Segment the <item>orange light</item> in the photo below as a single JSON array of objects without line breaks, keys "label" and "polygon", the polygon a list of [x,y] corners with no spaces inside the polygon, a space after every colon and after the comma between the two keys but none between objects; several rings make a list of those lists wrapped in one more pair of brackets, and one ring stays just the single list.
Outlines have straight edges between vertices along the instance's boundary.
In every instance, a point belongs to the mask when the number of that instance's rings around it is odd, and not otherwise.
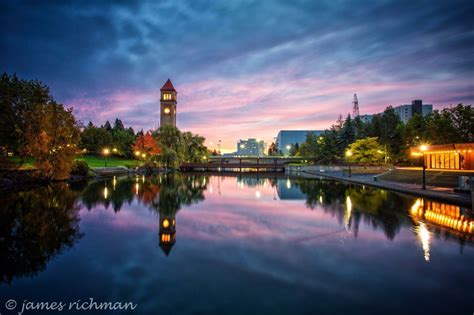
[{"label": "orange light", "polygon": [[164,228],[168,228],[169,226],[169,220],[167,219],[165,219],[162,224]]}]

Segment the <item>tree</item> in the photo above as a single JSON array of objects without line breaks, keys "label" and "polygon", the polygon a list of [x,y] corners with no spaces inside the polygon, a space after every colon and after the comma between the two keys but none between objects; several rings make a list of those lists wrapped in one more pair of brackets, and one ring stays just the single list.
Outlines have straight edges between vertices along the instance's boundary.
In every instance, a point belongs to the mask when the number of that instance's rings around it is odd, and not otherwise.
[{"label": "tree", "polygon": [[106,131],[111,131],[112,129],[112,127],[109,121],[107,120],[103,127],[104,129],[105,127]]},{"label": "tree", "polygon": [[474,142],[474,108],[470,105],[459,104],[452,108],[446,108],[441,111],[435,110],[427,122],[428,136],[430,144],[458,143],[469,142]]},{"label": "tree", "polygon": [[353,142],[356,138],[356,134],[354,124],[352,120],[350,115],[348,115],[346,119],[342,124],[342,126],[338,129],[337,138],[337,142],[339,154],[341,156],[343,156],[345,150],[349,144]]},{"label": "tree", "polygon": [[135,140],[135,135],[127,129],[118,129],[113,131],[112,136],[113,148],[117,148],[117,154],[121,155],[122,156],[131,157],[132,155],[132,147]]},{"label": "tree", "polygon": [[162,151],[159,145],[156,140],[151,134],[151,133],[148,132],[145,134],[137,137],[132,147],[135,152],[137,152],[137,157],[138,155],[147,159],[150,160],[154,159],[157,155],[159,155]]},{"label": "tree", "polygon": [[407,146],[417,146],[422,143],[426,143],[430,142],[427,128],[428,122],[431,118],[426,118],[416,112],[403,128],[403,137],[404,141]]},{"label": "tree", "polygon": [[290,148],[289,155],[291,156],[295,156],[300,155],[300,148],[298,143],[293,144],[295,145],[291,145],[291,150]]},{"label": "tree", "polygon": [[19,156],[19,150],[25,143],[24,132],[26,127],[29,123],[25,118],[26,113],[32,110],[33,104],[42,104],[47,103],[52,100],[49,89],[50,88],[36,80],[26,80],[20,79],[15,75],[9,75],[4,73],[0,80],[0,156],[5,156],[10,152]]},{"label": "tree", "polygon": [[351,144],[350,144],[348,149],[352,151],[352,156],[348,158],[349,161],[358,163],[371,164],[383,162],[384,154],[383,148],[378,141],[377,137],[368,137],[366,138],[357,140]]},{"label": "tree", "polygon": [[407,147],[406,146],[403,139],[403,129],[404,127],[399,117],[391,106],[388,106],[382,114],[375,115],[370,125],[368,135],[371,137],[378,137],[379,142],[384,146],[384,148],[391,160],[395,162],[405,157]]},{"label": "tree", "polygon": [[87,152],[93,154],[100,154],[104,148],[111,147],[113,142],[113,138],[112,134],[102,127],[96,127],[90,122],[87,126],[81,133],[80,148],[82,149],[86,149]]},{"label": "tree", "polygon": [[278,155],[278,149],[275,143],[273,142],[272,142],[269,147],[268,150],[268,154],[269,156]]},{"label": "tree", "polygon": [[66,109],[60,104],[52,101],[48,103],[42,103],[34,105],[32,110],[26,112],[25,119],[29,122],[25,128],[24,133],[24,142],[20,150],[24,156],[32,157],[41,177],[58,180],[68,179],[74,160],[74,158],[80,138],[80,131],[77,122],[72,113],[72,108]]},{"label": "tree", "polygon": [[40,176],[49,179],[68,179],[79,140],[79,126],[72,113],[72,108],[66,110],[63,105],[55,102],[51,95],[47,86],[38,81],[30,81],[19,79],[16,75],[10,76],[4,73],[0,81],[0,148],[4,156],[6,152],[11,152],[17,155],[23,160],[29,157],[33,158]]},{"label": "tree", "polygon": [[124,130],[125,129],[123,124],[121,120],[117,118],[116,119],[114,123],[113,130],[115,132],[120,130]]}]

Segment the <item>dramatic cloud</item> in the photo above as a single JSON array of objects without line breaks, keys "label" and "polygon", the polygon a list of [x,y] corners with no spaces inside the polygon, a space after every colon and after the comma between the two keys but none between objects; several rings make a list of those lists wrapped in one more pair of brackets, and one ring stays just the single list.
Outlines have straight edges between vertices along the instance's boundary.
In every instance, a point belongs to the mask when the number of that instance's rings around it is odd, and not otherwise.
[{"label": "dramatic cloud", "polygon": [[352,94],[358,92],[362,114],[382,111],[387,105],[407,103],[416,98],[433,104],[438,108],[461,102],[472,103],[474,99],[474,23],[472,17],[474,6],[471,1],[362,1],[354,2],[314,1],[169,1],[98,1],[43,1],[1,2],[0,7],[0,70],[40,80],[51,86],[54,96],[68,106],[73,106],[79,118],[85,122],[91,120],[98,124],[118,117],[135,128],[154,129],[159,121],[159,88],[169,76],[178,90],[178,124],[180,128],[202,134],[215,143],[222,138],[224,147],[232,149],[239,138],[256,137],[270,141],[280,129],[325,129],[341,114],[346,115],[351,109]]}]

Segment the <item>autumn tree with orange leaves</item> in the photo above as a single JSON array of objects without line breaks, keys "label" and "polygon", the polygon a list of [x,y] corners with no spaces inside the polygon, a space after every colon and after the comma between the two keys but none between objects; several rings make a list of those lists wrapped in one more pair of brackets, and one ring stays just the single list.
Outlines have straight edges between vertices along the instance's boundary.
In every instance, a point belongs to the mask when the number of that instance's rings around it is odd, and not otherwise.
[{"label": "autumn tree with orange leaves", "polygon": [[146,159],[150,159],[160,154],[161,150],[157,142],[153,136],[149,132],[145,133],[147,134],[139,135],[136,140],[132,147],[134,152],[135,156]]}]

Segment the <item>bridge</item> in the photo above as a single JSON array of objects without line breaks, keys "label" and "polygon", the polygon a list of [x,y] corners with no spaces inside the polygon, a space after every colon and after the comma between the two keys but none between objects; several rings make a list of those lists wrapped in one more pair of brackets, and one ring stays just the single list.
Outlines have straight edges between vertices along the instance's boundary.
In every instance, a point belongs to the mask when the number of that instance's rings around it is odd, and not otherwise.
[{"label": "bridge", "polygon": [[262,171],[279,172],[284,172],[286,164],[299,162],[304,159],[300,157],[258,157],[236,156],[229,157],[217,156],[209,157],[209,162],[199,163],[185,163],[181,164],[180,169],[183,171],[208,171],[231,172],[239,171],[240,172],[258,172]]}]

